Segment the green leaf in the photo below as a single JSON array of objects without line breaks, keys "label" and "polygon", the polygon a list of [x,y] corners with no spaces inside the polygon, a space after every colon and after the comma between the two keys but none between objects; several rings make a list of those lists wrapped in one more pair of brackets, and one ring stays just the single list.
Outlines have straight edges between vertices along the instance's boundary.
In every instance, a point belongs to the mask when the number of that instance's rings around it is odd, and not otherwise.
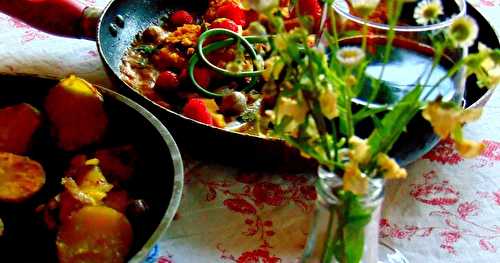
[{"label": "green leaf", "polygon": [[369,108],[365,107],[358,111],[353,115],[353,121],[355,124],[364,119],[368,117],[373,116],[379,113],[387,110],[387,108],[383,107],[373,108]]},{"label": "green leaf", "polygon": [[363,255],[364,241],[364,234],[365,226],[370,222],[372,211],[371,209],[365,207],[360,197],[357,196],[351,192],[346,193],[345,205],[347,209],[347,214],[346,219],[347,223],[343,230],[344,235],[346,262],[353,263],[358,263],[361,259]]},{"label": "green leaf", "polygon": [[369,146],[370,144],[372,156],[376,156],[380,152],[388,152],[399,136],[405,129],[408,124],[420,108],[421,104],[419,99],[423,89],[421,85],[417,85],[413,90],[405,95],[400,101],[395,104],[393,109],[385,115],[380,124],[380,127],[374,129],[368,139]]},{"label": "green leaf", "polygon": [[339,214],[339,226],[342,237],[337,239],[333,248],[334,255],[339,262],[352,263],[359,263],[363,255],[364,241],[364,232],[366,225],[371,221],[372,209],[366,207],[363,203],[362,197],[356,195],[351,192],[340,191],[338,196],[343,205],[337,210]]},{"label": "green leaf", "polygon": [[371,118],[375,128],[377,129],[381,129],[382,127],[382,125],[380,119],[375,115],[370,116]]},{"label": "green leaf", "polygon": [[157,50],[157,47],[153,45],[141,45],[135,48],[135,50],[139,52],[143,53],[147,55],[152,54]]}]

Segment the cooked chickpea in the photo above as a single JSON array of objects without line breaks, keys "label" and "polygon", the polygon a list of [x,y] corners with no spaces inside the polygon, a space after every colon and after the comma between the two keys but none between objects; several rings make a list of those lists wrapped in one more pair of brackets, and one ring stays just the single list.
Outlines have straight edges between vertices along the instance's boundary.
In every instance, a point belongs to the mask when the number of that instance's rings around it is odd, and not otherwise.
[{"label": "cooked chickpea", "polygon": [[158,43],[162,41],[165,37],[165,32],[161,27],[157,26],[151,26],[144,30],[144,31],[142,35],[143,40],[144,40],[151,43]]},{"label": "cooked chickpea", "polygon": [[234,115],[238,115],[242,113],[246,110],[247,106],[247,100],[246,96],[242,93],[241,92],[233,91],[224,96],[222,100],[221,106],[221,110],[225,113]]}]

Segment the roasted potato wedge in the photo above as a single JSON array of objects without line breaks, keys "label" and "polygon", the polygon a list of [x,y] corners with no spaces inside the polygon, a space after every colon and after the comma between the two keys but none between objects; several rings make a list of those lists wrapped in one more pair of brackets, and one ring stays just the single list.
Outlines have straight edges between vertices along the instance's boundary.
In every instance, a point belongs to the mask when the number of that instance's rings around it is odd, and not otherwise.
[{"label": "roasted potato wedge", "polygon": [[20,202],[27,199],[39,191],[45,183],[46,178],[43,167],[37,162],[26,157],[4,152],[0,152],[0,201],[9,202]]},{"label": "roasted potato wedge", "polygon": [[18,154],[24,154],[28,150],[32,136],[39,127],[41,123],[41,116],[38,110],[30,105],[25,103],[15,105],[6,107],[0,110],[0,151]]},{"label": "roasted potato wedge", "polygon": [[110,263],[117,263],[124,262],[129,250],[132,240],[132,229],[130,224],[125,215],[111,208],[104,206],[86,206],[74,213],[67,222],[62,225],[58,233],[56,243],[60,263],[99,263],[103,262]]},{"label": "roasted potato wedge", "polygon": [[89,83],[82,79],[72,75],[60,81],[58,85],[51,89],[45,101],[45,108],[53,127],[53,131],[58,141],[58,145],[64,150],[69,151],[73,151],[96,142],[102,138],[107,128],[108,120],[106,113],[103,106],[103,99],[101,94]]}]

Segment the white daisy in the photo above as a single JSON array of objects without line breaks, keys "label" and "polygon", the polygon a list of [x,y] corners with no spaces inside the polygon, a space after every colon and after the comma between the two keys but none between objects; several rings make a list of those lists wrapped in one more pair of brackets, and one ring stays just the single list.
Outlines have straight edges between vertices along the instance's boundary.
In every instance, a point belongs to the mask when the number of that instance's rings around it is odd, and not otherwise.
[{"label": "white daisy", "polygon": [[358,64],[364,59],[365,55],[364,51],[360,48],[355,46],[347,46],[339,49],[336,53],[336,57],[339,62],[344,65],[350,67],[355,66]]},{"label": "white daisy", "polygon": [[414,15],[413,16],[416,21],[416,23],[422,25],[426,25],[430,23],[435,23],[439,21],[439,16],[444,14],[443,13],[443,9],[442,4],[440,0],[423,0],[419,2],[414,11]]},{"label": "white daisy", "polygon": [[472,17],[468,16],[463,16],[455,19],[448,29],[448,35],[455,45],[456,46],[464,48],[470,47],[474,42],[478,35],[478,27],[476,21]]},{"label": "white daisy", "polygon": [[368,17],[376,8],[380,2],[380,0],[350,0],[351,5],[354,10],[355,10],[357,14],[359,14],[364,17]]}]

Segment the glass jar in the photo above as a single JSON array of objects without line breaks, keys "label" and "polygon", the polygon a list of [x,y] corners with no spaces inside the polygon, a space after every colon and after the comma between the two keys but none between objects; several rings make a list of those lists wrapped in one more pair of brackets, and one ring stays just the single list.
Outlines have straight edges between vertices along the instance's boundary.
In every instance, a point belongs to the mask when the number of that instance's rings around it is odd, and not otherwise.
[{"label": "glass jar", "polygon": [[[368,76],[381,79],[388,88],[380,93],[385,95],[375,99],[376,103],[390,105],[406,94],[419,82],[424,86],[424,100],[434,100],[439,97],[446,101],[460,102],[463,98],[465,90],[465,70],[459,71],[451,77],[441,80],[453,66],[457,62],[468,54],[468,49],[447,47],[440,56],[440,62],[433,67],[433,58],[437,52],[433,45],[442,40],[436,37],[437,33],[446,30],[456,19],[466,15],[466,0],[440,0],[443,14],[439,16],[440,20],[436,22],[422,25],[417,23],[413,13],[419,2],[415,1],[403,1],[401,14],[398,21],[391,27],[386,17],[388,11],[383,11],[388,1],[380,1],[379,6],[369,17],[361,17],[352,13],[352,8],[347,0],[335,0],[332,5],[340,46],[347,45],[361,45],[363,35],[367,38],[368,52],[378,49],[383,49],[388,41],[389,31],[394,30],[395,36],[391,42],[393,47],[389,55],[381,53],[380,57],[376,56],[367,67],[365,71]],[[437,89],[432,89],[435,84],[439,85]],[[359,102],[366,100],[363,96]],[[386,93],[392,95],[386,97]]]},{"label": "glass jar", "polygon": [[[334,237],[337,233],[339,222],[339,211],[342,204],[340,200],[336,194],[337,190],[342,189],[343,183],[342,178],[336,174],[320,166],[318,169],[318,178],[316,184],[317,197],[316,208],[314,212],[314,216],[302,258],[300,262],[320,262],[325,263],[338,262],[334,256],[332,261],[325,261],[328,252],[325,248],[326,241],[329,236]],[[384,194],[384,181],[380,178],[369,179],[368,193],[362,199],[362,204],[371,211],[371,217],[368,223],[364,228],[364,235],[363,254],[361,260],[364,263],[377,263],[389,262],[393,263],[402,262],[408,262],[405,258],[399,251],[379,242],[379,224]]]}]

